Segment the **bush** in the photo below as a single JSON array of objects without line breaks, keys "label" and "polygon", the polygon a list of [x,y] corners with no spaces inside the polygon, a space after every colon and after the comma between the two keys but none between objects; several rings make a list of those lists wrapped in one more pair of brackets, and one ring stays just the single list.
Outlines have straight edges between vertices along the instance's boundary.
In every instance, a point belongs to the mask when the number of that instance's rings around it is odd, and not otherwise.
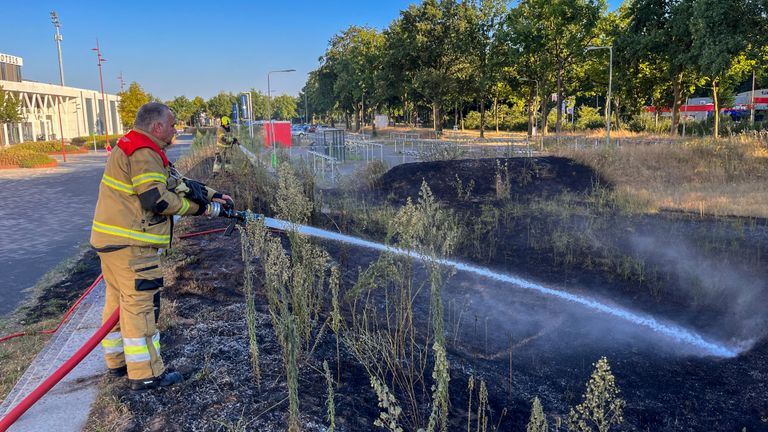
[{"label": "bush", "polygon": [[627,128],[632,132],[640,133],[641,132],[647,132],[660,134],[661,133],[668,133],[671,128],[671,118],[659,116],[658,122],[657,122],[653,113],[643,113],[633,117],[627,124]]},{"label": "bush", "polygon": [[[38,153],[61,153],[61,141],[41,141],[39,142],[26,142],[14,145],[13,148],[23,148]],[[65,151],[70,152],[81,152],[82,148],[72,145],[65,145]]]},{"label": "bush", "polygon": [[471,111],[464,117],[464,124],[465,128],[470,129],[480,129],[480,113],[476,111]]},{"label": "bush", "polygon": [[51,163],[55,163],[55,160],[43,153],[39,153],[25,148],[14,146],[14,147],[0,150],[0,166],[5,167],[13,167],[32,168],[37,166],[46,165]]},{"label": "bush", "polygon": [[[93,147],[94,137],[95,137],[97,149],[105,149],[105,135],[95,135],[97,136],[86,136],[76,137],[72,139],[72,144],[78,146],[82,146],[86,148],[92,149]],[[110,143],[113,148],[122,136],[122,134],[118,134],[114,135],[110,134]]]},{"label": "bush", "polygon": [[597,129],[605,127],[605,118],[599,112],[597,108],[592,107],[585,105],[583,105],[577,108],[575,126],[579,129]]}]

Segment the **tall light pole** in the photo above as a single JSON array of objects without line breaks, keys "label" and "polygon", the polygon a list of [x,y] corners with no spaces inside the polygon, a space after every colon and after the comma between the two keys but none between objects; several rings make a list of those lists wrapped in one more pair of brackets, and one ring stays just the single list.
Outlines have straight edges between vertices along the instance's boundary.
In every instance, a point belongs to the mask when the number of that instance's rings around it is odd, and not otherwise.
[{"label": "tall light pole", "polygon": [[111,147],[109,143],[108,120],[107,114],[108,108],[107,102],[105,96],[103,80],[102,67],[102,63],[106,61],[101,55],[99,43],[97,38],[96,44],[96,48],[91,49],[97,53],[98,64],[103,104],[104,108],[103,107],[105,134],[105,149],[109,149]]},{"label": "tall light pole", "polygon": [[63,40],[63,36],[60,33],[60,28],[61,26],[59,18],[56,11],[51,11],[50,14],[52,22],[56,30],[55,39],[57,45],[60,79],[60,85],[64,87],[64,76],[62,55],[61,46],[61,41]]},{"label": "tall light pole", "polygon": [[606,124],[607,134],[606,140],[609,147],[611,142],[610,136],[611,126],[611,101],[612,79],[612,46],[590,46],[585,49],[585,52],[598,49],[609,49],[609,79],[607,99],[607,120]]},{"label": "tall light pole", "polygon": [[[529,81],[535,82],[536,88],[536,97],[534,103],[539,99],[539,79],[533,79],[521,77],[520,80],[523,81]],[[534,114],[533,112],[534,120],[534,124],[533,128],[535,129],[533,134],[534,136],[538,135],[538,110],[534,108]],[[531,156],[530,151],[530,147],[528,151],[528,156]],[[543,149],[543,140],[542,142],[542,151]]]},{"label": "tall light pole", "polygon": [[272,167],[276,169],[277,163],[276,148],[275,144],[274,135],[274,126],[272,121],[271,100],[271,96],[270,75],[273,73],[284,73],[295,72],[295,69],[286,69],[280,70],[269,71],[267,77],[268,87],[268,91],[267,108],[269,119],[269,132],[270,142],[272,146]]},{"label": "tall light pole", "polygon": [[[58,15],[55,11],[50,11],[51,20],[56,30],[55,39],[57,46],[59,67],[60,79],[60,85],[64,87],[64,77],[62,55],[60,42],[64,39],[60,33],[60,23]],[[65,162],[67,161],[63,133],[63,128],[61,114],[61,106],[62,100],[61,96],[58,96],[57,101],[57,107],[59,120],[61,145],[63,160]]]}]

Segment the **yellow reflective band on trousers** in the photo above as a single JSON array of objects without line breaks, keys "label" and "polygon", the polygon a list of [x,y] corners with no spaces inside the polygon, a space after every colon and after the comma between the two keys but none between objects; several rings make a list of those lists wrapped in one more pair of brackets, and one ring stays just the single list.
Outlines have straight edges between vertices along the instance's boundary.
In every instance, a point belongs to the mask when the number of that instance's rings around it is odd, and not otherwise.
[{"label": "yellow reflective band on trousers", "polygon": [[102,179],[102,183],[109,187],[119,191],[127,193],[130,195],[134,195],[135,193],[133,189],[133,186],[119,181],[109,176],[104,175]]},{"label": "yellow reflective band on trousers", "polygon": [[[125,346],[124,345],[125,358],[127,362],[140,362],[149,361],[151,359],[148,346],[146,342],[146,338],[141,338],[123,338]],[[160,354],[160,350],[159,333],[155,333],[152,337],[152,342],[158,357]]]},{"label": "yellow reflective band on trousers", "polygon": [[167,180],[166,176],[162,173],[152,172],[141,174],[132,178],[133,187],[135,187],[145,183],[155,181],[161,182],[167,184]]},{"label": "yellow reflective band on trousers", "polygon": [[170,235],[156,235],[105,224],[99,222],[94,219],[93,222],[93,230],[98,232],[141,241],[152,244],[166,244],[170,242]]},{"label": "yellow reflective band on trousers", "polygon": [[110,354],[116,354],[123,353],[123,342],[122,337],[120,332],[111,332],[103,339],[101,343],[105,353]]}]

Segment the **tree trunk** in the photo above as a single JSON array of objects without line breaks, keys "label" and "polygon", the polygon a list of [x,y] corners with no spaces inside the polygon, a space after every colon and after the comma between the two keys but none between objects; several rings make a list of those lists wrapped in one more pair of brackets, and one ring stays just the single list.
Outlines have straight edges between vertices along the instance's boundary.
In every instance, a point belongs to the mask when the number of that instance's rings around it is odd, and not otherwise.
[{"label": "tree trunk", "polygon": [[465,130],[464,126],[464,122],[463,108],[463,106],[462,108],[459,112],[460,118],[460,127],[463,132]]},{"label": "tree trunk", "polygon": [[485,116],[485,102],[484,98],[481,98],[480,103],[480,138],[484,138]]},{"label": "tree trunk", "polygon": [[360,130],[360,108],[357,104],[355,107],[355,114],[354,112],[355,120],[355,126],[354,130],[359,132]]},{"label": "tree trunk", "polygon": [[563,82],[563,74],[564,72],[561,66],[558,71],[557,84],[557,98],[556,107],[557,111],[556,128],[556,133],[560,135],[562,124],[562,110],[563,88],[562,90]]},{"label": "tree trunk", "polygon": [[621,129],[621,125],[619,113],[620,99],[619,97],[615,97],[614,100],[615,101],[613,109],[616,125],[616,130],[617,130]]},{"label": "tree trunk", "polygon": [[454,126],[458,126],[458,110],[457,103],[455,103],[454,106]]},{"label": "tree trunk", "polygon": [[541,118],[541,134],[543,135],[547,135],[548,129],[548,117],[549,109],[546,103],[542,97]]},{"label": "tree trunk", "polygon": [[442,124],[441,117],[442,119],[441,111],[441,107],[439,102],[433,101],[432,105],[433,115],[433,123],[435,131],[442,131]]},{"label": "tree trunk", "polygon": [[498,96],[495,96],[494,99],[493,107],[494,113],[495,129],[497,134],[499,133],[499,128],[498,107]]},{"label": "tree trunk", "polygon": [[712,81],[713,87],[714,114],[715,118],[714,119],[714,139],[718,140],[719,136],[719,124],[720,126],[719,110],[718,91],[717,87],[718,83],[718,79],[714,78]]},{"label": "tree trunk", "polygon": [[679,112],[681,100],[682,86],[682,80],[683,76],[682,71],[675,76],[673,83],[673,99],[672,116],[672,120],[670,132],[670,135],[677,135],[677,131],[679,122]]}]

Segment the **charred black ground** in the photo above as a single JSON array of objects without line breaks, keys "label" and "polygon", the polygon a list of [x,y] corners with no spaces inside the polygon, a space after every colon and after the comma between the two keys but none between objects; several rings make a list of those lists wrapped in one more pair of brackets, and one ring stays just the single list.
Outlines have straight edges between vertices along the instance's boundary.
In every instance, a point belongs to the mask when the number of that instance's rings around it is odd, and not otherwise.
[{"label": "charred black ground", "polygon": [[[768,348],[763,332],[766,315],[759,310],[766,299],[764,250],[768,249],[766,221],[734,218],[720,219],[684,214],[630,215],[605,205],[591,211],[595,196],[607,184],[588,168],[563,158],[519,158],[406,164],[390,170],[368,196],[382,204],[400,205],[409,197],[416,199],[423,179],[437,198],[467,221],[480,220],[494,208],[503,214],[497,230],[480,231],[480,240],[494,236],[496,254],[476,256],[466,244],[463,259],[525,276],[561,289],[584,293],[689,326],[718,341],[733,342],[751,333],[757,342],[737,358],[721,359],[692,354],[645,331],[638,331],[596,314],[534,294],[460,274],[453,275],[444,291],[449,362],[452,430],[466,429],[467,381],[470,375],[488,382],[493,425],[500,424],[499,430],[525,431],[532,397],[539,396],[552,426],[557,417],[566,418],[569,408],[579,403],[594,362],[601,356],[607,356],[626,403],[625,422],[618,430],[641,431],[764,430],[768,425],[768,377],[765,372]],[[165,299],[179,316],[163,334],[163,354],[171,367],[183,372],[187,381],[179,388],[138,395],[128,393],[124,381],[105,381],[105,387],[120,395],[130,414],[118,430],[233,430],[239,423],[246,430],[284,430],[287,407],[283,361],[263,298],[258,302],[259,340],[264,378],[260,388],[251,380],[244,315],[239,239],[214,235],[179,241],[171,257]],[[335,392],[338,430],[370,430],[379,410],[366,373],[342,347],[340,385]],[[335,365],[335,339],[328,331],[302,370],[299,383],[303,430],[325,430],[325,381],[320,372],[323,359]],[[356,280],[357,272],[376,258],[376,253],[329,242],[325,246],[343,270],[345,289]],[[556,232],[579,230],[594,234],[581,244],[576,236],[568,236],[575,260],[565,260],[560,249],[531,242]],[[611,253],[650,263],[643,279],[612,264]],[[506,163],[512,180],[510,198],[497,198],[494,185],[497,167]],[[708,284],[706,278],[727,272],[741,276],[750,293],[736,292],[731,283]],[[360,227],[352,219],[335,225],[381,240],[381,227]],[[196,219],[181,230],[195,231],[222,226],[224,221]],[[456,195],[456,175],[465,184],[475,182],[468,199]],[[418,300],[416,309],[426,321],[430,301],[425,297]],[[692,255],[688,267],[673,258],[681,249]],[[105,410],[93,413],[91,425],[103,424],[108,414]],[[565,195],[569,212],[559,211]],[[690,283],[700,283],[702,290],[690,290]],[[701,274],[708,266],[714,274]]]}]

